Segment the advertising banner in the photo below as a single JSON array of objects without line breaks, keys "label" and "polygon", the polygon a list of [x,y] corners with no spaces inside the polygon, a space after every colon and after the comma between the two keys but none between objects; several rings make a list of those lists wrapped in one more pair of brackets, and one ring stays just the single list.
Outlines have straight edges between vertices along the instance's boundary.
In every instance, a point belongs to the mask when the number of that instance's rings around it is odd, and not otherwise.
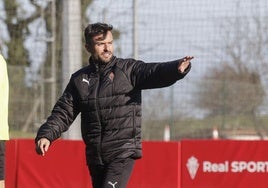
[{"label": "advertising banner", "polygon": [[182,188],[250,188],[254,187],[259,188],[268,188],[268,142],[262,141],[247,141],[205,140],[186,140],[181,142],[181,157],[182,177],[181,182]]},{"label": "advertising banner", "polygon": [[[6,173],[6,188],[92,188],[90,176],[87,167],[85,157],[85,146],[82,141],[66,140],[58,140],[53,143],[45,156],[40,156],[36,154],[34,140],[30,139],[10,140],[7,142]],[[128,188],[180,188],[180,174],[178,171],[181,169],[180,164],[180,142],[143,142],[143,159],[137,160],[129,183]]]},{"label": "advertising banner", "polygon": [[7,142],[6,173],[6,188],[73,188],[78,187],[89,188],[91,187],[91,183],[85,160],[84,148],[85,147],[82,141],[67,141],[59,140],[52,144],[49,150],[44,157],[36,154],[34,140],[30,139],[23,140],[11,140]]},{"label": "advertising banner", "polygon": [[180,172],[181,167],[180,164],[180,142],[165,142],[147,141],[143,143],[143,155],[142,159],[136,161],[135,167],[131,178],[129,184],[127,188],[180,188],[180,177],[181,179]]},{"label": "advertising banner", "polygon": [[[184,140],[180,142],[143,142],[143,158],[136,161],[135,167],[129,183],[128,188],[231,188],[268,188],[268,141],[245,141],[223,140]],[[73,141],[59,140],[54,143],[44,157],[38,156],[35,152],[34,140],[11,140],[7,142],[6,175],[6,188],[27,188],[31,187],[54,188],[74,188],[78,187],[91,188],[91,181],[85,161],[84,145],[82,141]]]}]

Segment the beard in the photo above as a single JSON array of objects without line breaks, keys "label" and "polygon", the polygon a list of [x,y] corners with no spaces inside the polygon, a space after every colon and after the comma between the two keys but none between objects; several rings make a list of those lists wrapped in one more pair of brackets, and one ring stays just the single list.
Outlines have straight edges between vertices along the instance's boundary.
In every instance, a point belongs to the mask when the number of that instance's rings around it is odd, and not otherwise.
[{"label": "beard", "polygon": [[94,56],[96,60],[102,63],[106,63],[110,62],[111,58],[113,57],[113,53],[108,51],[109,52],[104,52],[99,55],[96,55]]}]

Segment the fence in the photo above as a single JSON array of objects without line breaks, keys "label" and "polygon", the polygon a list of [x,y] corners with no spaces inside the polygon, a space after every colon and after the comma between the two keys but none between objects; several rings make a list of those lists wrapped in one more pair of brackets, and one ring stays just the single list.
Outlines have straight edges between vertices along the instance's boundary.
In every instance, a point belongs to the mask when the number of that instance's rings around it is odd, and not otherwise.
[{"label": "fence", "polygon": [[[137,0],[129,1],[119,0],[115,2],[111,0],[91,0],[81,2],[82,20],[81,33],[87,22],[105,21],[111,23],[119,34],[115,42],[116,51],[114,55],[122,57],[134,57],[149,63],[166,61],[176,59],[188,55],[196,56],[192,63],[192,69],[185,79],[168,88],[143,91],[143,137],[147,140],[163,139],[164,127],[169,126],[171,131],[171,139],[176,140],[186,138],[212,138],[212,130],[217,129],[220,137],[225,138],[240,135],[256,136],[260,138],[265,138],[267,133],[267,116],[268,112],[267,103],[268,76],[267,58],[268,2],[264,0],[228,0],[223,2],[210,0],[169,0],[165,1],[157,0]],[[1,1],[0,2],[0,48],[7,60],[10,80],[10,114],[9,119],[12,137],[32,137],[36,130],[49,114],[52,107],[51,96],[55,95],[59,98],[62,88],[62,41],[63,23],[61,22],[63,9],[63,1],[51,1],[39,0],[21,3],[14,5],[15,0],[9,1]],[[51,79],[52,61],[55,57],[56,78]],[[83,49],[83,65],[87,64],[88,55]],[[57,17],[57,25],[53,28],[52,17]],[[57,10],[53,12],[53,2]],[[56,92],[51,86],[56,84]],[[15,134],[19,130],[19,135]]]}]

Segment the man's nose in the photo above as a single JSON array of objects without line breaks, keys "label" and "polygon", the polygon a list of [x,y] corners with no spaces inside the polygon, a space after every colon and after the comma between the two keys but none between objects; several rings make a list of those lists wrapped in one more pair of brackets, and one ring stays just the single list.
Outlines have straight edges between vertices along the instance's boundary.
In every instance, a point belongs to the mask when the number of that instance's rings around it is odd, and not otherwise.
[{"label": "man's nose", "polygon": [[108,44],[104,44],[104,51],[109,51],[109,45]]}]

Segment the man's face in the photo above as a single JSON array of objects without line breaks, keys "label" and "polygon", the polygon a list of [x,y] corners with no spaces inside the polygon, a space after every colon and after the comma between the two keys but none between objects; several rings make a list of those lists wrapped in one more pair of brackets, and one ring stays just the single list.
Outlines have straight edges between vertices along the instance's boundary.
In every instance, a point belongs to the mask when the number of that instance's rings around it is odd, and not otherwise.
[{"label": "man's face", "polygon": [[94,58],[95,59],[101,61],[105,63],[108,63],[111,59],[113,55],[113,36],[111,32],[112,31],[108,31],[106,36],[104,39],[103,34],[98,35],[93,37],[93,42],[91,46],[86,48],[88,49],[88,50]]}]

